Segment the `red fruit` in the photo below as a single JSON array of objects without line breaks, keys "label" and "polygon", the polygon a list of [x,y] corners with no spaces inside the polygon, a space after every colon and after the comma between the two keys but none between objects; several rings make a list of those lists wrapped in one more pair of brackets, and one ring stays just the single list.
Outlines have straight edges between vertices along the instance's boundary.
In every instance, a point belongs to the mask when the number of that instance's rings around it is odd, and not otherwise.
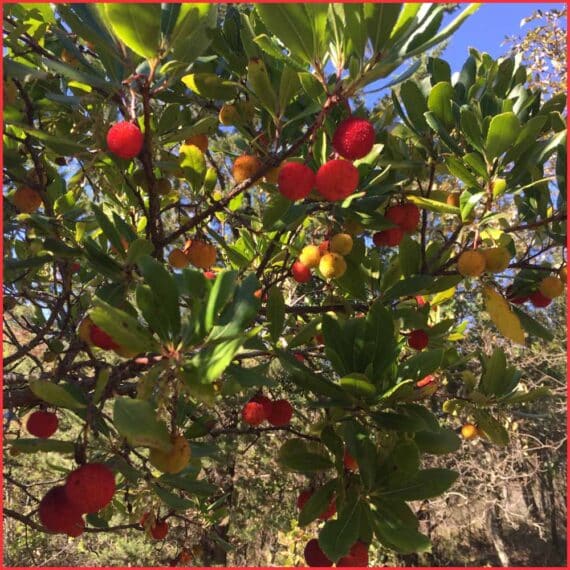
[{"label": "red fruit", "polygon": [[368,546],[359,540],[352,546],[348,555],[339,559],[337,563],[337,567],[367,567],[369,562],[368,557]]},{"label": "red fruit", "polygon": [[70,267],[72,273],[76,273],[80,271],[81,267],[79,263],[75,262],[76,263],[72,263]]},{"label": "red fruit", "polygon": [[398,205],[387,208],[385,213],[385,217],[396,225],[401,226],[404,222],[405,217],[406,213],[405,209],[403,205]]},{"label": "red fruit", "polygon": [[[325,511],[323,511],[319,517],[320,520],[327,520],[336,514],[336,499],[333,497],[330,502]],[[298,497],[297,502],[297,506],[299,510],[302,510],[307,502],[313,494],[313,490],[308,489],[301,491]]]},{"label": "red fruit", "polygon": [[304,557],[306,562],[308,566],[313,567],[333,567],[333,562],[327,558],[323,552],[320,547],[317,539],[311,539],[306,545],[304,551]]},{"label": "red fruit", "polygon": [[280,168],[278,179],[278,189],[281,194],[287,198],[294,201],[305,198],[315,186],[315,173],[307,166],[303,164],[295,162],[288,162]]},{"label": "red fruit", "polygon": [[551,304],[552,300],[543,295],[540,291],[535,291],[528,297],[535,308],[545,308]]},{"label": "red fruit", "polygon": [[282,400],[277,400],[272,403],[270,414],[269,414],[267,419],[271,425],[278,427],[289,425],[292,417],[293,412],[293,408],[289,402],[284,399],[280,399]]},{"label": "red fruit", "polygon": [[29,433],[39,438],[49,438],[58,429],[58,419],[55,413],[44,411],[36,411],[29,416],[26,423],[26,428]]},{"label": "red fruit", "polygon": [[512,285],[506,288],[506,297],[511,303],[516,304],[523,304],[529,300],[531,296],[527,295],[513,295],[512,290]]},{"label": "red fruit", "polygon": [[401,228],[404,232],[408,233],[416,231],[418,224],[420,220],[420,212],[418,208],[415,204],[407,203],[402,205],[403,213],[404,213],[402,222],[399,224]]},{"label": "red fruit", "polygon": [[428,344],[429,338],[426,332],[420,329],[412,331],[408,337],[408,345],[412,348],[419,350],[423,350]]},{"label": "red fruit", "polygon": [[434,382],[435,381],[435,377],[433,375],[429,375],[416,382],[416,387],[421,388],[430,384]]},{"label": "red fruit", "polygon": [[45,529],[54,532],[65,533],[75,537],[80,535],[83,531],[84,527],[84,523],[80,511],[69,502],[64,486],[56,486],[49,490],[42,499],[39,506],[39,518],[41,523]]},{"label": "red fruit", "polygon": [[107,134],[107,145],[110,151],[119,157],[125,159],[131,159],[137,156],[140,152],[142,148],[144,140],[144,136],[137,126],[129,122],[124,121],[115,124],[110,128]]},{"label": "red fruit", "polygon": [[320,520],[327,520],[334,516],[335,515],[337,511],[336,506],[336,499],[333,497],[327,508],[319,517]]},{"label": "red fruit", "polygon": [[333,136],[333,147],[337,153],[345,158],[353,160],[361,158],[367,155],[372,149],[375,139],[375,132],[372,123],[365,119],[354,117],[349,117],[338,126]]},{"label": "red fruit", "polygon": [[324,344],[324,336],[321,334],[317,334],[315,337],[315,341],[319,344]]},{"label": "red fruit", "polygon": [[372,235],[373,242],[377,247],[384,246],[393,247],[399,245],[403,237],[404,233],[400,227],[395,227],[397,228],[392,228],[378,232]]},{"label": "red fruit", "polygon": [[319,252],[321,255],[321,256],[329,252],[330,246],[330,240],[324,240],[319,246]]},{"label": "red fruit", "polygon": [[302,510],[309,499],[312,495],[313,494],[311,490],[302,490],[297,499],[297,509]]},{"label": "red fruit", "polygon": [[101,463],[89,463],[81,466],[69,474],[67,478],[65,488],[68,500],[73,505],[82,513],[95,513],[107,506],[111,501],[115,493],[116,487],[114,473],[105,465]]},{"label": "red fruit", "polygon": [[419,295],[415,297],[418,307],[423,307],[426,303],[426,302],[423,296]]},{"label": "red fruit", "polygon": [[97,326],[93,324],[90,329],[89,333],[91,341],[94,345],[100,348],[107,350],[114,350],[121,347],[112,339],[113,338]]},{"label": "red fruit", "polygon": [[267,419],[267,415],[266,410],[263,404],[258,402],[252,401],[247,402],[242,410],[242,418],[244,422],[250,425],[255,426],[259,425]]},{"label": "red fruit", "polygon": [[270,417],[269,416],[272,410],[273,402],[268,397],[261,394],[255,396],[249,401],[259,403],[263,405],[265,411],[266,417]]},{"label": "red fruit", "polygon": [[305,357],[303,354],[299,353],[294,353],[294,356],[297,361],[302,363],[303,362],[305,361]]},{"label": "red fruit", "polygon": [[216,277],[216,273],[211,271],[205,271],[204,273],[204,277],[206,277],[208,279],[215,279]]},{"label": "red fruit", "polygon": [[310,281],[311,275],[310,269],[300,262],[296,261],[292,266],[292,273],[294,280],[300,283],[304,283]]},{"label": "red fruit", "polygon": [[157,521],[155,525],[149,529],[150,534],[153,538],[157,540],[161,540],[165,538],[168,532],[169,527],[167,521]]},{"label": "red fruit", "polygon": [[354,457],[350,454],[348,450],[345,447],[343,459],[344,467],[348,470],[354,472],[358,471],[358,464]]},{"label": "red fruit", "polygon": [[342,200],[352,194],[357,188],[359,181],[359,176],[358,171],[352,163],[341,159],[336,159],[329,161],[320,167],[316,176],[316,187],[318,192],[326,199],[330,201]]}]

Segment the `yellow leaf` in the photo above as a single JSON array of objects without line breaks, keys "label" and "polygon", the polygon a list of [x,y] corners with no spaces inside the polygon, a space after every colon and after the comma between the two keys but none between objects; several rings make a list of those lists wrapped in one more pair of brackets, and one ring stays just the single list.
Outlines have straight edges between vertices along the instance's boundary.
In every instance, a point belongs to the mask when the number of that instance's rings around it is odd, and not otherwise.
[{"label": "yellow leaf", "polygon": [[457,288],[453,287],[452,288],[442,291],[436,294],[431,298],[430,303],[433,306],[441,304],[450,299],[455,295],[456,289]]},{"label": "yellow leaf", "polygon": [[525,335],[519,319],[512,311],[508,303],[498,292],[487,286],[484,286],[484,296],[486,309],[491,319],[501,334],[519,344],[525,345]]}]

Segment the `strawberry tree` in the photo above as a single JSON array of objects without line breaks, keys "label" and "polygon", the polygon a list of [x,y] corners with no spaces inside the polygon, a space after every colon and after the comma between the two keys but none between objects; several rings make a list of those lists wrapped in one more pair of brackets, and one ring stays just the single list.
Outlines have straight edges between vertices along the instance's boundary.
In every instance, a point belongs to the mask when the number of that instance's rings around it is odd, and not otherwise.
[{"label": "strawberry tree", "polygon": [[[277,447],[278,477],[299,480],[298,522],[312,536],[303,548],[307,565],[365,565],[378,545],[403,553],[426,551],[431,543],[420,531],[413,502],[445,494],[458,477],[438,456],[460,452],[461,438],[508,446],[503,419],[511,407],[548,395],[546,389],[524,390],[524,372],[507,362],[503,346],[552,338],[539,313],[565,290],[566,150],[565,95],[544,98],[526,85],[527,73],[517,58],[495,60],[473,48],[459,71],[429,51],[448,39],[479,5],[467,5],[443,28],[444,6],[424,4],[264,4],[240,8],[202,4],[8,4],[4,15],[4,212],[5,408],[19,429],[8,433],[7,470],[20,454],[58,454],[64,466],[61,484],[45,490],[28,514],[5,509],[5,514],[41,531],[79,536],[86,531],[146,532],[151,540],[168,540],[170,527],[198,523],[207,538],[231,512],[232,500],[212,475],[219,464],[266,437]],[[482,322],[495,328],[500,340],[492,353],[464,351],[461,340]],[[372,111],[363,96],[380,84],[387,96]],[[469,299],[470,316],[462,321],[455,315],[457,298]],[[461,388],[450,394],[447,380],[461,378]],[[172,563],[191,559],[184,548]],[[218,535],[217,545],[230,550],[231,544]]]}]

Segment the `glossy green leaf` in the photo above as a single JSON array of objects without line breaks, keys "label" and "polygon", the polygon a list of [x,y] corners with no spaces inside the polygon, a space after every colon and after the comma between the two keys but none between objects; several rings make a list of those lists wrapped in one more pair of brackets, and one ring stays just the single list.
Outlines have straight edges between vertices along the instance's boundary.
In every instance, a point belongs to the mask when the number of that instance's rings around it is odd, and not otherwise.
[{"label": "glossy green leaf", "polygon": [[282,292],[280,286],[274,285],[269,291],[267,305],[267,314],[269,322],[269,330],[272,341],[276,343],[282,333],[285,321],[285,304]]},{"label": "glossy green leaf", "polygon": [[519,121],[516,115],[510,111],[496,116],[492,118],[488,130],[485,145],[485,149],[488,159],[492,159],[498,157],[510,149],[517,139],[521,129]]},{"label": "glossy green leaf", "polygon": [[65,385],[42,380],[33,380],[29,382],[29,386],[34,395],[51,405],[58,407],[73,409],[81,409],[86,407],[86,403],[78,399],[70,389]]}]

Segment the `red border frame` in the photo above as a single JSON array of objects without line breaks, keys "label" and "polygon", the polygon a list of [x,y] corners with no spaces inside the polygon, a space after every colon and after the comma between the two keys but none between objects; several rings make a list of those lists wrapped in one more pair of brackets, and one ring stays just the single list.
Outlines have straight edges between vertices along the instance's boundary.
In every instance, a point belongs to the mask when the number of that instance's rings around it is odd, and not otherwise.
[{"label": "red border frame", "polygon": [[[516,1],[510,0],[485,0],[482,4],[530,4],[534,5],[562,3],[563,2],[551,2],[527,0]],[[570,475],[567,463],[567,472],[566,491],[567,499],[566,503],[567,511],[567,563],[570,563],[570,544],[568,540],[570,533],[568,529],[568,509],[570,502],[568,495],[568,489],[570,481]],[[3,528],[3,497],[0,501],[0,532],[2,536],[0,540],[0,567],[3,568],[3,539],[4,535]],[[238,0],[231,3],[302,3],[289,0],[265,0],[261,2],[247,2],[247,0]],[[570,386],[568,386],[568,370],[570,363],[569,348],[570,344],[567,337],[566,351],[567,355],[566,361],[567,369],[567,403],[570,398]],[[566,419],[566,429],[567,433],[566,450],[567,461],[570,448],[570,426],[567,412]],[[3,16],[3,5],[15,3],[33,3],[29,0],[13,1],[0,0],[0,16]],[[119,0],[119,2],[109,2],[112,3],[159,3],[152,0]],[[3,308],[0,306],[0,334],[3,339]],[[85,566],[76,568],[99,569],[127,568],[118,566],[110,567],[94,567]],[[68,3],[102,3],[95,0],[74,0]],[[482,567],[445,567],[451,570],[463,570],[467,568],[486,568]],[[2,115],[3,103],[3,93],[0,89],[0,116]],[[133,568],[144,568],[151,570],[171,567],[152,566],[154,567],[130,567]],[[570,83],[570,78],[567,83],[567,99],[566,110],[569,111],[568,87]],[[566,326],[570,329],[570,315],[567,311]],[[53,2],[46,0],[40,0],[36,3],[64,3],[59,1]],[[215,1],[199,3],[226,4],[230,2]],[[346,0],[341,3],[363,3],[358,0]],[[384,0],[376,3],[397,3],[397,0]],[[311,0],[306,3],[328,3],[321,0]],[[567,62],[570,55],[570,45],[567,40]],[[0,280],[3,284],[3,263],[0,269]],[[570,296],[568,286],[566,292],[567,305],[570,300]],[[567,253],[570,246],[570,235],[567,234]],[[0,361],[0,378],[3,378],[3,365]],[[512,566],[512,570],[531,568],[536,567],[518,567]],[[0,396],[0,403],[3,410],[3,390]],[[444,3],[446,0],[432,0],[432,3]],[[3,167],[3,157],[0,151],[0,167]],[[3,470],[3,456],[0,454],[0,466]],[[3,76],[3,61],[0,61],[0,70]],[[567,176],[570,175],[570,165],[567,163]],[[0,217],[0,229],[3,230],[3,219]],[[412,570],[417,567],[399,567],[399,568]],[[3,255],[3,242],[0,242],[0,251]],[[177,3],[176,0],[166,0],[166,3]],[[260,570],[268,567],[248,567]],[[542,569],[551,568],[564,568],[562,567],[538,567]],[[61,568],[56,566],[47,566],[44,568]],[[0,486],[3,492],[3,477]],[[471,2],[458,2],[465,5]],[[440,567],[420,567],[424,568],[442,568]],[[12,568],[28,568],[26,567],[8,567]],[[3,440],[0,445],[3,450]],[[270,567],[274,569],[283,567]]]}]

